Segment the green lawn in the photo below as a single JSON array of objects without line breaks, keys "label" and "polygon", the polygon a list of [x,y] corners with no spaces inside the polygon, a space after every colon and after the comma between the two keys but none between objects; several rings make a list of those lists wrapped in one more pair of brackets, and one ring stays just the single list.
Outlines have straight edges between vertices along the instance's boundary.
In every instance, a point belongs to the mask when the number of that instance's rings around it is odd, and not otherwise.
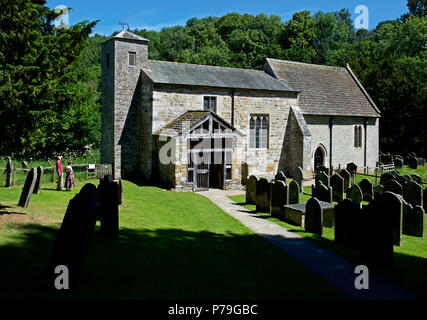
[{"label": "green lawn", "polygon": [[48,186],[32,198],[29,209],[22,209],[15,206],[19,198],[20,188],[0,188],[0,249],[1,299],[161,299],[306,299],[346,299],[343,294],[277,248],[255,234],[236,220],[226,214],[206,198],[194,193],[179,193],[150,186],[140,186],[124,180],[124,203],[120,208],[120,239],[114,242],[100,236],[98,224],[85,263],[81,286],[75,290],[59,291],[48,289],[43,276],[57,232],[69,201],[84,184],[80,184],[71,192],[59,192]]},{"label": "green lawn", "polygon": [[[394,247],[396,267],[395,270],[387,272],[385,275],[421,296],[427,298],[427,278],[425,274],[427,267],[427,240],[426,235],[422,238],[404,235],[401,247]],[[323,238],[310,233],[306,233],[303,228],[285,222],[273,217],[268,213],[257,212],[257,214],[306,238],[314,242],[323,248],[331,250],[352,262],[358,264],[360,263],[360,255],[358,251],[339,244],[334,241],[334,228],[323,227]],[[249,210],[256,212],[256,206],[251,204],[246,204],[245,195],[239,195],[229,197],[234,201]],[[304,187],[304,194],[300,195],[300,203],[305,203],[311,196],[311,187]],[[427,219],[425,219],[425,229],[427,233]]]}]

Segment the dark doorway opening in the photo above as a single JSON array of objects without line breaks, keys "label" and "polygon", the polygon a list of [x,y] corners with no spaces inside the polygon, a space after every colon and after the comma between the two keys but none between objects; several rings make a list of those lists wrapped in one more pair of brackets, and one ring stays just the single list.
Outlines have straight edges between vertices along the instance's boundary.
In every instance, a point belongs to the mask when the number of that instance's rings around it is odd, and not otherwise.
[{"label": "dark doorway opening", "polygon": [[324,153],[321,147],[318,147],[315,152],[314,157],[314,171],[317,172],[320,166],[324,166]]}]

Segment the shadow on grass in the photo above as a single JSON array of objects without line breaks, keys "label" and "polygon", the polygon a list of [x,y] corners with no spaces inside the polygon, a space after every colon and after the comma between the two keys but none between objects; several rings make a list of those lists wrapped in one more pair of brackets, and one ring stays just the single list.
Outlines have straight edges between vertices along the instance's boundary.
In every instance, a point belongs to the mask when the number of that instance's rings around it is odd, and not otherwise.
[{"label": "shadow on grass", "polygon": [[97,226],[83,269],[81,285],[76,289],[59,291],[50,289],[43,275],[52,251],[57,232],[57,228],[31,224],[19,225],[11,243],[5,242],[0,248],[0,255],[3,261],[0,265],[0,273],[2,277],[0,298],[5,299],[140,299],[148,300],[189,299],[289,299],[294,300],[317,299],[344,299],[341,293],[281,251],[253,234],[244,235],[231,233],[221,234],[205,231],[194,232],[177,229],[136,230],[130,229],[121,229],[119,241],[112,241],[103,237]]}]

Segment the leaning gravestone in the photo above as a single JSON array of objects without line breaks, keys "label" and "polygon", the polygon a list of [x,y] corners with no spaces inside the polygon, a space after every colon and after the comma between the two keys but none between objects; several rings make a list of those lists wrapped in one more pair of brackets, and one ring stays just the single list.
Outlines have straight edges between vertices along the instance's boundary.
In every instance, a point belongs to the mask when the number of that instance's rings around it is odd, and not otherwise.
[{"label": "leaning gravestone", "polygon": [[70,288],[74,287],[78,282],[85,258],[96,224],[96,213],[97,191],[95,185],[87,183],[81,190],[69,203],[54,245],[53,252],[49,262],[48,273],[52,285],[55,279],[58,275],[54,272],[56,267],[62,265],[68,267],[69,275],[69,282]]},{"label": "leaning gravestone", "polygon": [[322,237],[323,233],[323,210],[318,200],[314,196],[308,200],[306,204],[305,219],[305,231],[316,234]]},{"label": "leaning gravestone", "polygon": [[335,213],[334,238],[336,242],[352,247],[356,248],[360,246],[360,238],[363,233],[361,229],[362,223],[362,211],[360,205],[349,198],[347,198],[335,205]]},{"label": "leaning gravestone", "polygon": [[286,184],[286,175],[281,171],[280,171],[276,174],[275,179],[277,181],[284,181]]},{"label": "leaning gravestone", "polygon": [[257,183],[256,188],[256,210],[257,212],[261,212],[270,213],[270,191],[271,193],[270,187],[271,189],[270,184],[265,178],[261,178]]},{"label": "leaning gravestone", "polygon": [[403,234],[420,237],[423,237],[424,233],[424,209],[420,206],[413,206],[405,201],[403,201],[403,226],[402,230]]},{"label": "leaning gravestone", "polygon": [[395,180],[393,179],[394,180],[389,180],[384,182],[384,191],[387,191],[392,192],[399,195],[403,195],[403,189],[401,185]]},{"label": "leaning gravestone", "polygon": [[28,208],[34,188],[36,181],[37,175],[36,170],[37,169],[33,168],[27,173],[27,175],[24,186],[21,193],[20,199],[18,203],[18,206],[26,208]]},{"label": "leaning gravestone", "polygon": [[328,187],[327,187],[321,182],[320,182],[316,185],[312,185],[312,197],[314,197],[321,201],[332,203],[333,197],[332,192],[332,188]]},{"label": "leaning gravestone", "polygon": [[350,187],[351,183],[350,181],[351,177],[350,173],[345,169],[344,169],[340,171],[339,174],[344,180],[344,191],[345,191]]},{"label": "leaning gravestone", "polygon": [[355,184],[355,179],[357,171],[357,165],[352,162],[350,163],[348,163],[346,168],[347,170],[350,174],[352,178],[352,184]]},{"label": "leaning gravestone", "polygon": [[299,204],[299,200],[300,188],[298,184],[295,180],[292,180],[289,185],[289,204]]},{"label": "leaning gravestone", "polygon": [[103,179],[102,178],[98,187],[98,198],[100,205],[98,215],[100,216],[101,224],[101,232],[108,237],[114,239],[118,239],[119,229],[119,208],[118,210],[119,201],[118,197],[119,193],[118,191],[119,187],[117,182],[113,181],[113,177],[110,175],[105,175]]},{"label": "leaning gravestone", "polygon": [[288,205],[288,199],[289,195],[288,192],[288,188],[285,182],[280,180],[277,180],[279,181],[274,181],[276,182],[272,184],[271,197],[271,215],[278,218],[284,218],[284,205]]},{"label": "leaning gravestone", "polygon": [[37,169],[37,177],[35,185],[33,192],[35,194],[40,194],[42,183],[43,173],[43,169],[40,165]]},{"label": "leaning gravestone", "polygon": [[360,181],[359,186],[362,192],[363,197],[363,201],[372,201],[374,193],[373,185],[369,180],[365,178]]},{"label": "leaning gravestone", "polygon": [[12,184],[12,177],[13,165],[10,157],[8,157],[6,168],[6,182],[5,187],[9,188]]},{"label": "leaning gravestone", "polygon": [[407,183],[403,189],[403,196],[404,200],[413,206],[422,206],[422,188],[418,183],[414,181],[409,181],[411,182]]},{"label": "leaning gravestone", "polygon": [[316,186],[321,182],[324,186],[329,187],[330,185],[330,181],[329,176],[328,176],[323,172],[318,172],[315,176],[315,182]]},{"label": "leaning gravestone", "polygon": [[410,175],[412,179],[413,180],[420,184],[422,183],[422,177],[419,175],[414,173]]},{"label": "leaning gravestone", "polygon": [[247,181],[246,186],[246,203],[251,204],[256,204],[256,188],[258,180],[254,175],[251,175]]},{"label": "leaning gravestone", "polygon": [[343,200],[344,198],[344,179],[338,174],[334,174],[330,179],[330,184],[332,189],[333,201],[337,201],[338,202]]},{"label": "leaning gravestone", "polygon": [[[397,235],[400,241],[399,230],[401,236],[402,202],[397,195],[387,192],[376,196],[363,211],[363,224],[361,230],[363,236],[361,238],[361,253],[362,263],[374,268],[378,267],[385,268],[392,268],[394,265],[394,258],[393,245]],[[400,226],[399,223],[399,212],[400,214]]]},{"label": "leaning gravestone", "polygon": [[408,164],[409,168],[413,169],[417,169],[418,163],[417,159],[415,157],[411,157],[410,159],[409,157]]},{"label": "leaning gravestone", "polygon": [[296,170],[295,171],[295,175],[294,180],[299,184],[297,185],[301,188],[300,189],[301,194],[304,190],[303,188],[304,174],[302,168],[298,166]]},{"label": "leaning gravestone", "polygon": [[391,173],[388,172],[383,174],[380,177],[380,184],[383,185],[384,185],[385,182],[389,180],[393,180],[394,179],[394,175]]},{"label": "leaning gravestone", "polygon": [[356,203],[360,205],[363,199],[363,195],[361,190],[359,186],[355,184],[348,189],[347,190],[347,198],[349,198],[353,200]]}]

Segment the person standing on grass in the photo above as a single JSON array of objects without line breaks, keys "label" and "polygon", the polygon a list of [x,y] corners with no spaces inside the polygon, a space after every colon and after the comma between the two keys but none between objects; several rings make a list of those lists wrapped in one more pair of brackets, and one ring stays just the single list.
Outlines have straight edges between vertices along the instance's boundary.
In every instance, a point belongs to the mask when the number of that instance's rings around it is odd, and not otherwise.
[{"label": "person standing on grass", "polygon": [[70,161],[68,161],[68,164],[65,169],[66,174],[66,178],[65,185],[67,191],[70,191],[74,186],[74,177],[73,173],[72,162]]},{"label": "person standing on grass", "polygon": [[58,176],[57,189],[59,191],[63,190],[62,189],[63,181],[63,170],[61,162],[62,160],[62,156],[58,156],[57,158],[56,165],[56,171]]}]

